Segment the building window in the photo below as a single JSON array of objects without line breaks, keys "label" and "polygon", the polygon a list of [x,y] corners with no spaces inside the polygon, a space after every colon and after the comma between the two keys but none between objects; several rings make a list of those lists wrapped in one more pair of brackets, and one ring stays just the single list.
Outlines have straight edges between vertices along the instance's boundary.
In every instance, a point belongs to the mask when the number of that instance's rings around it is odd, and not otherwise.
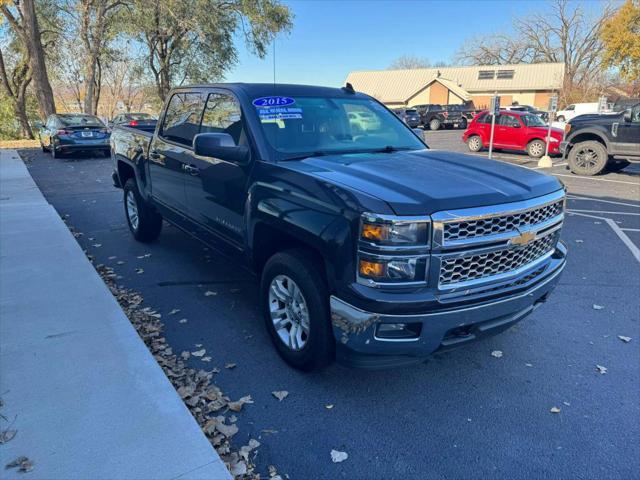
[{"label": "building window", "polygon": [[514,70],[498,70],[497,73],[497,78],[500,79],[513,79],[514,77]]},{"label": "building window", "polygon": [[478,75],[478,79],[480,80],[489,79],[493,79],[495,74],[495,70],[480,70]]}]

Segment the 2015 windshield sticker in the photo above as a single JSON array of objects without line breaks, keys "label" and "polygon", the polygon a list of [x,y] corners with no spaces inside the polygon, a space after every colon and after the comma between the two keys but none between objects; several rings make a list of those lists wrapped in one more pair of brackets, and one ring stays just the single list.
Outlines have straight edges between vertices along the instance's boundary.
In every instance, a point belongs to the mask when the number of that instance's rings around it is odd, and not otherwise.
[{"label": "2015 windshield sticker", "polygon": [[302,119],[302,108],[294,107],[269,107],[265,108],[261,107],[257,109],[261,121],[269,120],[290,119]]},{"label": "2015 windshield sticker", "polygon": [[270,107],[291,105],[295,103],[294,99],[289,97],[273,96],[269,96],[267,97],[261,97],[253,100],[252,104],[257,107]]}]

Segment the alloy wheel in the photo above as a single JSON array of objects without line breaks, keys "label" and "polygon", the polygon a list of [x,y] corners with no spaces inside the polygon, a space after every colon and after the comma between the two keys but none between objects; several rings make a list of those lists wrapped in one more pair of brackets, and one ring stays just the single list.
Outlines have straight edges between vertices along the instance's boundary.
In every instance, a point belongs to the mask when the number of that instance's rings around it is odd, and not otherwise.
[{"label": "alloy wheel", "polygon": [[280,274],[274,277],[269,288],[269,305],[270,315],[275,331],[282,342],[290,349],[296,351],[302,350],[308,342],[310,329],[310,321],[309,312],[306,301],[298,285],[289,276]]},{"label": "alloy wheel", "polygon": [[137,231],[139,222],[139,217],[137,203],[133,191],[129,190],[126,195],[126,212],[132,228]]},{"label": "alloy wheel", "polygon": [[591,169],[596,167],[598,162],[598,153],[594,149],[588,148],[583,148],[577,152],[576,159],[576,164],[580,167],[586,169]]}]

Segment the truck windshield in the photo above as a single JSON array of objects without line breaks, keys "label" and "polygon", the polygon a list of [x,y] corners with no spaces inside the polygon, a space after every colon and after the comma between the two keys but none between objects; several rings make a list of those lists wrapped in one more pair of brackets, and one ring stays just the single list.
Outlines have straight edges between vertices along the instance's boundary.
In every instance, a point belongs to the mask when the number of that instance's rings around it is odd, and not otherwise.
[{"label": "truck windshield", "polygon": [[262,97],[253,100],[264,134],[272,148],[278,153],[281,160],[300,158],[305,156],[376,151],[411,150],[424,149],[425,145],[410,131],[398,117],[373,100],[357,98],[297,97]]}]

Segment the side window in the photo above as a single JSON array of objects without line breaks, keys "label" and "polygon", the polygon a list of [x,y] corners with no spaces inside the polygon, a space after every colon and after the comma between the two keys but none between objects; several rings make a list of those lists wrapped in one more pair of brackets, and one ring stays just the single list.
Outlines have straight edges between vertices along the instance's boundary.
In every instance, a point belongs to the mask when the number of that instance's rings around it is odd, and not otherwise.
[{"label": "side window", "polygon": [[640,105],[636,105],[632,110],[631,117],[631,122],[636,123],[640,123]]},{"label": "side window", "polygon": [[492,115],[491,115],[488,113],[483,113],[485,114],[481,114],[477,121],[477,123],[484,124],[489,124],[491,123]]},{"label": "side window", "polygon": [[165,139],[179,143],[191,147],[193,138],[198,133],[203,107],[203,103],[201,94],[196,92],[188,92],[186,93],[177,93],[172,96],[168,105],[162,126],[161,134]]},{"label": "side window", "polygon": [[571,104],[573,105],[569,105],[566,109],[567,111],[571,111],[575,110],[575,105]]},{"label": "side window", "polygon": [[499,116],[497,120],[499,125],[503,126],[512,127],[519,124],[518,120],[514,117],[510,115],[503,115],[499,115]]},{"label": "side window", "polygon": [[208,97],[202,120],[200,133],[227,133],[232,137],[236,145],[246,144],[246,138],[243,132],[241,108],[237,100],[232,95],[223,93],[211,93]]}]

